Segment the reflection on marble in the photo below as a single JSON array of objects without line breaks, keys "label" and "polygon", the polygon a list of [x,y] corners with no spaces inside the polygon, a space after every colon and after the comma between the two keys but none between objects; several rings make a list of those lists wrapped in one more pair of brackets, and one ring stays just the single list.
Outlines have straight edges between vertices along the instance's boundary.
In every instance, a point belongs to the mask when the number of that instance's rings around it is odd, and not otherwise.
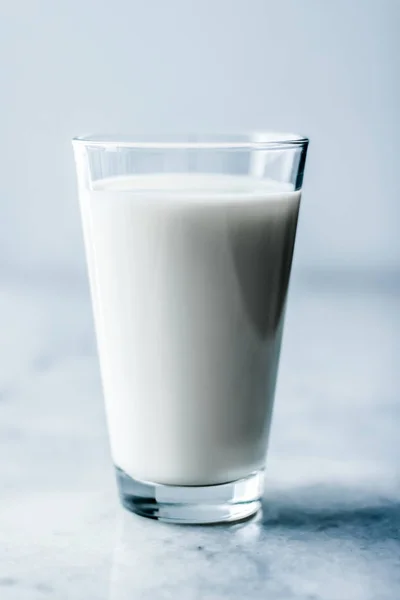
[{"label": "reflection on marble", "polygon": [[400,553],[395,541],[400,527],[399,503],[331,509],[310,510],[308,501],[304,504],[286,502],[283,511],[280,500],[274,499],[277,511],[282,510],[282,518],[257,517],[248,523],[217,528],[204,528],[182,527],[174,529],[162,524],[137,522],[127,514],[121,517],[110,582],[110,600],[187,598],[211,600],[253,598],[257,600],[267,598],[287,600],[308,599],[348,599],[390,598],[399,584]]},{"label": "reflection on marble", "polygon": [[400,434],[400,375],[397,368],[400,345],[400,290],[395,286],[340,282],[330,285],[328,280],[293,284],[288,313],[268,464],[263,514],[241,525],[209,527],[176,527],[145,520],[122,511],[118,506],[107,441],[87,289],[61,281],[5,282],[0,286],[1,313],[0,378],[0,600],[34,600],[48,597],[60,600],[203,599],[386,600],[400,597],[400,464],[397,457]]}]

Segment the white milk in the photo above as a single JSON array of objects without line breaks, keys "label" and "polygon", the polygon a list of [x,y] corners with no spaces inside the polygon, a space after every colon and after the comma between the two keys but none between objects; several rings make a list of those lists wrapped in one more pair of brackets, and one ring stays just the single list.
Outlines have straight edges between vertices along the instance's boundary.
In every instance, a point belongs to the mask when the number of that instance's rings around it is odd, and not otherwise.
[{"label": "white milk", "polygon": [[101,366],[112,451],[116,465],[135,479],[175,485],[205,485],[233,481],[263,467],[271,416],[286,296],[300,196],[287,185],[241,177],[178,174],[113,178],[96,182],[93,190],[82,196],[82,210]]}]

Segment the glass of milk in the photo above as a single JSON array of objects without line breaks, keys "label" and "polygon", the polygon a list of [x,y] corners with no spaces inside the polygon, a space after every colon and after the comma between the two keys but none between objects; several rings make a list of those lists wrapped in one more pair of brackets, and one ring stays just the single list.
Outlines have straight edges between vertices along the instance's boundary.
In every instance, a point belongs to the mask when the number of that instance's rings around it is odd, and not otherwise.
[{"label": "glass of milk", "polygon": [[127,509],[144,516],[176,523],[210,523],[245,519],[259,510],[287,296],[308,140],[299,135],[264,133],[245,135],[151,137],[95,135],[73,139],[79,194],[109,434],[121,500]]}]

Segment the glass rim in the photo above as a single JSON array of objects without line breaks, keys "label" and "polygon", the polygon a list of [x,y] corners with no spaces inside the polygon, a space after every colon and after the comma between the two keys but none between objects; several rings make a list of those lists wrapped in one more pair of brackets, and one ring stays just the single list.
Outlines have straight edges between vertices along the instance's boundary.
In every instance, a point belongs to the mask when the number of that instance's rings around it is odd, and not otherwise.
[{"label": "glass rim", "polygon": [[176,149],[231,150],[249,150],[288,149],[308,146],[309,138],[297,134],[268,131],[257,131],[246,133],[191,134],[131,134],[97,134],[73,137],[72,144],[108,149],[122,147],[134,149],[153,150]]}]

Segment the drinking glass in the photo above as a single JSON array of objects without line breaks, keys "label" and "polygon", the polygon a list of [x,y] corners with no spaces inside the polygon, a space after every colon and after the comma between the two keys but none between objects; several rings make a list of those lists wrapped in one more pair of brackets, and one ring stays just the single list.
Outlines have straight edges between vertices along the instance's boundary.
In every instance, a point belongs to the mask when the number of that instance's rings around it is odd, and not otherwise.
[{"label": "drinking glass", "polygon": [[143,516],[179,523],[209,523],[245,519],[259,509],[279,358],[281,340],[308,140],[302,136],[262,132],[247,135],[129,136],[95,135],[73,139],[85,245],[109,434],[121,502],[126,508]]}]

